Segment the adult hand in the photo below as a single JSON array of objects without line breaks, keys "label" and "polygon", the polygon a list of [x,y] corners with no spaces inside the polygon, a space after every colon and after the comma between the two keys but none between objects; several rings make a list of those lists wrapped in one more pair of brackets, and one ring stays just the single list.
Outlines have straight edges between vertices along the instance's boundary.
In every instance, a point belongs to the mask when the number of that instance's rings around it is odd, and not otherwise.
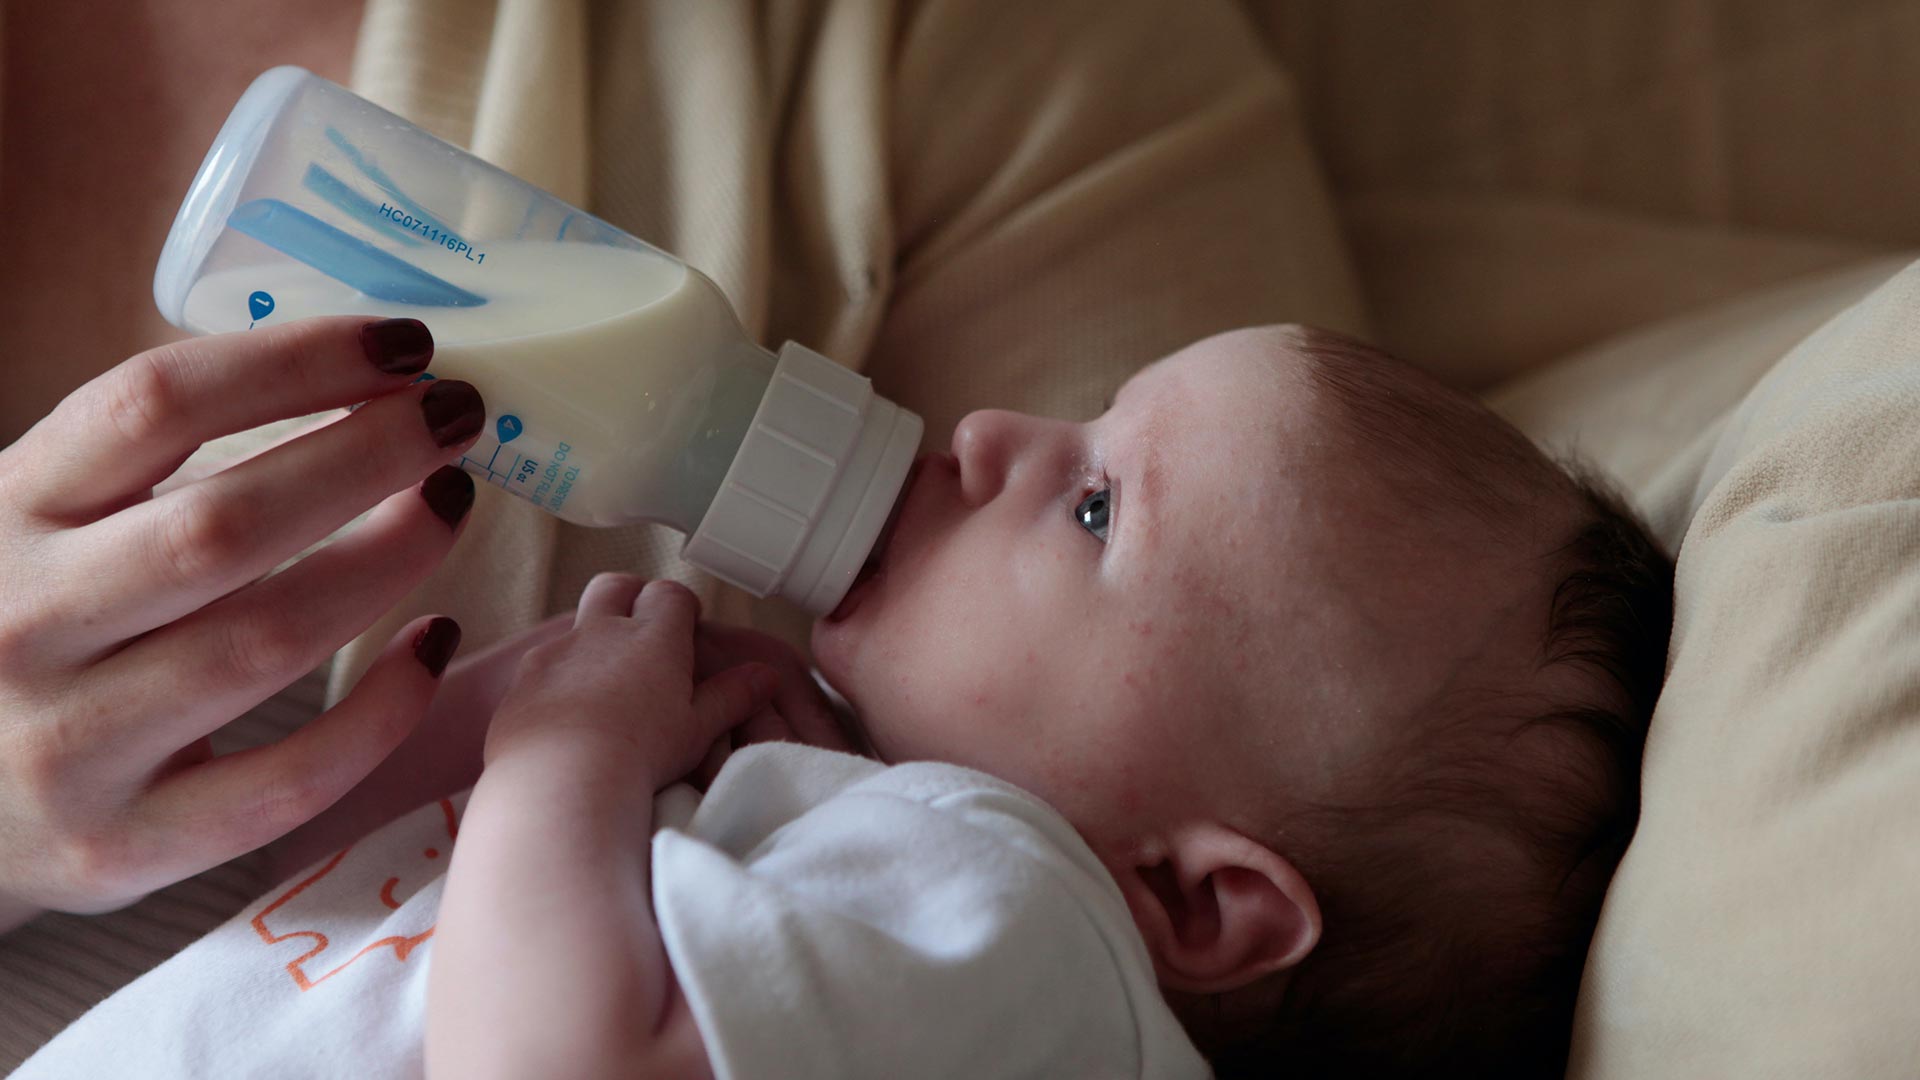
[{"label": "adult hand", "polygon": [[[459,634],[451,619],[427,618],[406,626],[346,700],[277,743],[214,758],[207,735],[315,667],[394,604],[448,553],[474,496],[471,478],[448,465],[479,434],[485,410],[471,385],[447,380],[411,385],[432,354],[432,338],[418,321],[336,317],[180,342],[137,355],[76,391],[0,456],[0,809],[0,930],[39,910],[105,911],[264,844],[326,808],[380,761],[424,713]],[[364,401],[364,407],[215,474],[154,494],[203,441],[258,425]],[[350,534],[269,577],[265,575],[377,502],[371,516]]]},{"label": "adult hand", "polygon": [[362,781],[324,811],[267,846],[267,874],[280,881],[329,856],[414,808],[473,786],[482,771],[484,741],[491,720],[510,685],[525,653],[572,630],[576,616],[571,610],[481,648],[466,650],[447,668],[425,717]]}]

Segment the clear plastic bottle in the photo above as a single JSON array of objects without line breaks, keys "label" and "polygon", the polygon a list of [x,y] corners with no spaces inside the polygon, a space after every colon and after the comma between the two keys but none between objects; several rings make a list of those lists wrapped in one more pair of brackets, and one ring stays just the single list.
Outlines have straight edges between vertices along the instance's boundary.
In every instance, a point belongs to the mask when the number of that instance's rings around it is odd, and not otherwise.
[{"label": "clear plastic bottle", "polygon": [[921,418],[872,392],[869,380],[791,341],[774,353],[750,341],[721,291],[703,273],[303,69],[282,66],[260,76],[237,103],[196,176],[166,242],[155,276],[155,299],[167,320],[194,334],[233,331],[319,314],[406,316],[424,320],[437,342],[432,373],[474,382],[489,405],[485,434],[460,461],[468,471],[569,521],[593,527],[659,521],[688,534],[686,559],[758,596],[782,594],[818,616],[834,609],[874,545],[918,450]]}]

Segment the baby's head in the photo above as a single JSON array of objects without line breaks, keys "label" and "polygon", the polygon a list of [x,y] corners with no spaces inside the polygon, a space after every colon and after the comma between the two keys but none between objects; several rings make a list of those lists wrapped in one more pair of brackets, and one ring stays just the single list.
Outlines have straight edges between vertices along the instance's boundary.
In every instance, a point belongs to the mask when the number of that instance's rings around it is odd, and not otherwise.
[{"label": "baby's head", "polygon": [[1225,333],[1199,342],[1135,374],[1102,417],[1084,424],[988,410],[967,416],[945,453],[922,459],[874,576],[812,632],[815,662],[851,705],[881,760],[944,760],[989,771],[1042,797],[1072,822],[1115,876],[1153,956],[1163,990],[1216,1067],[1331,1064],[1350,1075],[1563,1062],[1571,1008],[1601,896],[1637,820],[1639,748],[1663,672],[1671,603],[1671,564],[1614,498],[1562,469],[1475,401],[1364,345],[1291,325]]}]

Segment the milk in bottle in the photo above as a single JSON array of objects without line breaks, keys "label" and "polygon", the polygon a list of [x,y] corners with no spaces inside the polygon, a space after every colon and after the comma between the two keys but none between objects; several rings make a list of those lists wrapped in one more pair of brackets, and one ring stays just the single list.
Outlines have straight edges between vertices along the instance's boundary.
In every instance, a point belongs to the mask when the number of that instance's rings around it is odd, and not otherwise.
[{"label": "milk in bottle", "polygon": [[658,521],[688,534],[685,559],[759,596],[782,595],[820,616],[835,608],[865,561],[900,492],[923,430],[919,417],[874,393],[868,380],[793,341],[769,350],[749,339],[720,289],[697,269],[309,72],[284,66],[262,74],[237,103],[187,192],[155,271],[155,300],[170,322],[194,333],[237,332],[324,313],[412,318],[425,322],[436,342],[428,377],[467,379],[479,389],[489,409],[484,435],[459,462],[475,476],[566,520],[593,527]]}]

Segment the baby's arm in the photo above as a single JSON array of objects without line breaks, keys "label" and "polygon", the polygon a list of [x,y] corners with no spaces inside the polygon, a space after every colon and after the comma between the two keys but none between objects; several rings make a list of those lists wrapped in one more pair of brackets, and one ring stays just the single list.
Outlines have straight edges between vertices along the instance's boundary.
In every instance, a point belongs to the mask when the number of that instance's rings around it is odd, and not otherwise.
[{"label": "baby's arm", "polygon": [[693,639],[698,600],[678,585],[603,574],[586,588],[573,632],[530,652],[487,734],[486,764],[461,821],[433,945],[426,1052],[429,1073],[444,1076],[708,1076],[704,1045],[672,977],[652,912],[649,870],[652,799],[658,788],[689,773],[715,738],[767,705],[774,690],[771,670],[760,664],[732,668],[693,686]]}]

